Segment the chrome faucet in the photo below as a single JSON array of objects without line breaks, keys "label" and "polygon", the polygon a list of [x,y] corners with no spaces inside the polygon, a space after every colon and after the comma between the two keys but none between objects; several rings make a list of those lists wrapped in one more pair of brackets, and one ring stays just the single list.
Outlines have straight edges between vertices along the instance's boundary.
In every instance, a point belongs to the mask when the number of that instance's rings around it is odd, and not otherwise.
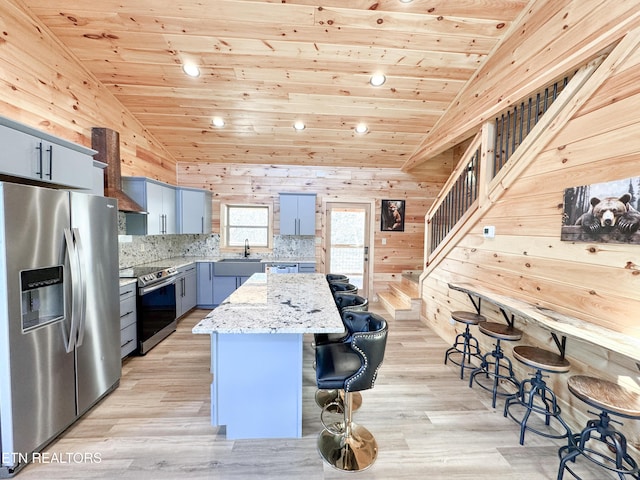
[{"label": "chrome faucet", "polygon": [[244,257],[246,258],[248,257],[250,253],[249,252],[250,248],[248,239],[245,239],[244,252]]}]

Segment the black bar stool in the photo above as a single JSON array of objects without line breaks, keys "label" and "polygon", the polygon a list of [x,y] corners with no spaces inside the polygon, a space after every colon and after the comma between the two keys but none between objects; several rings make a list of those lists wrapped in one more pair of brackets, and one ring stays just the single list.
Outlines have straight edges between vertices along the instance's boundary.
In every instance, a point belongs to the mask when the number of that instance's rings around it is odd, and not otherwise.
[{"label": "black bar stool", "polygon": [[[314,334],[314,347],[323,344],[339,342],[349,342],[352,334],[359,329],[365,328],[364,322],[360,319],[363,315],[346,315],[347,312],[368,311],[368,299],[357,295],[345,293],[335,293],[334,297],[341,312],[342,321],[345,326],[345,332],[341,333],[327,333]],[[323,408],[328,404],[337,400],[342,400],[341,390],[334,389],[330,390],[317,390],[315,396],[315,400],[318,406]],[[353,396],[353,412],[361,407],[362,400],[361,395],[356,391]],[[335,406],[336,413],[341,413],[343,409],[340,402]]]},{"label": "black bar stool", "polygon": [[477,339],[470,332],[470,325],[477,325],[481,322],[485,322],[486,318],[481,314],[465,311],[453,311],[451,314],[452,319],[458,322],[466,325],[464,332],[457,335],[453,345],[445,353],[444,363],[446,364],[449,360],[456,365],[460,366],[460,379],[464,378],[465,369],[472,369],[476,368],[471,362],[471,358],[475,357],[481,362],[482,358]]},{"label": "black bar stool", "polygon": [[[497,396],[511,396],[516,393],[505,391],[499,391],[500,384],[509,384],[519,390],[520,385],[514,374],[511,360],[505,356],[500,344],[501,340],[510,341],[519,341],[522,337],[522,331],[510,325],[493,322],[483,322],[478,325],[479,332],[496,339],[494,350],[483,355],[480,366],[472,370],[469,381],[469,386],[472,387],[474,380],[477,385],[486,390],[492,392],[492,407],[495,408]],[[483,375],[486,379],[491,378],[494,380],[490,386],[482,382]]]},{"label": "black bar stool", "polygon": [[[609,414],[617,415],[624,418],[640,419],[640,394],[631,391],[615,383],[606,380],[588,376],[578,375],[569,378],[567,383],[570,392],[585,403],[599,410],[598,419],[590,419],[581,433],[574,436],[574,441],[560,448],[558,453],[561,460],[557,479],[562,480],[565,469],[575,478],[580,478],[574,470],[577,457],[583,456],[600,467],[613,472],[622,480],[627,476],[636,479],[640,479],[638,463],[627,453],[627,439],[610,423],[620,423],[609,418]],[[605,449],[597,449],[597,442],[603,442]]]},{"label": "black bar stool", "polygon": [[[561,410],[557,402],[556,395],[543,379],[542,372],[557,373],[567,373],[570,368],[570,363],[561,355],[537,347],[520,345],[514,348],[513,353],[515,358],[525,365],[536,368],[536,372],[528,379],[521,382],[518,394],[505,400],[504,417],[508,416],[520,424],[520,445],[524,445],[525,432],[529,430],[544,437],[557,439],[564,438],[571,440],[571,431],[569,427],[561,416]],[[543,415],[545,426],[549,427],[551,418],[555,419],[564,429],[564,433],[557,434],[549,429],[544,431],[527,424],[532,412]],[[522,419],[518,420],[510,410],[513,405],[520,405],[526,409]]]},{"label": "black bar stool", "polygon": [[329,286],[333,294],[339,292],[357,294],[358,287],[354,285],[349,283],[339,282],[329,282]]},{"label": "black bar stool", "polygon": [[340,274],[332,274],[330,273],[325,275],[328,282],[336,282],[349,283],[349,279],[347,276]]},{"label": "black bar stool", "polygon": [[[378,449],[376,440],[368,429],[352,421],[352,396],[354,392],[372,388],[383,360],[388,330],[387,323],[381,316],[367,312],[347,312],[362,316],[367,325],[366,331],[354,332],[349,343],[334,343],[317,346],[316,351],[316,371],[317,385],[319,389],[339,389],[344,391],[344,413],[342,422],[327,424],[321,416],[324,429],[319,436],[317,445],[320,454],[325,461],[335,468],[344,471],[361,471],[371,466],[377,457]],[[324,414],[328,406],[323,409]]]}]

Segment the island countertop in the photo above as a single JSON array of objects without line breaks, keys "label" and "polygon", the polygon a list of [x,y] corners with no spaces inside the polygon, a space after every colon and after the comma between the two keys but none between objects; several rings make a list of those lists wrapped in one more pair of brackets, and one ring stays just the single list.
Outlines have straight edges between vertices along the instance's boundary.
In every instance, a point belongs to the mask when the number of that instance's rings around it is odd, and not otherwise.
[{"label": "island countertop", "polygon": [[296,334],[315,333],[339,333],[344,331],[344,326],[324,274],[284,274],[256,273],[193,328],[192,334],[237,334],[292,333]]}]

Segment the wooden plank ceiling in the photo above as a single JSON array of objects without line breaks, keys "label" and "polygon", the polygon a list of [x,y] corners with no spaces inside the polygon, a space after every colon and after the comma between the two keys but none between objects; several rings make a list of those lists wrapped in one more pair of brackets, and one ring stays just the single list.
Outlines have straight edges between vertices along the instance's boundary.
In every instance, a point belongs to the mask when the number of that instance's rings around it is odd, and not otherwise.
[{"label": "wooden plank ceiling", "polygon": [[[397,0],[325,0],[320,7],[316,0],[22,0],[57,37],[179,161],[202,162],[382,167],[401,168],[528,3],[524,0],[414,0],[408,4]],[[202,69],[199,78],[185,76],[182,65],[191,61]],[[383,73],[388,78],[380,88],[369,85],[372,73]],[[354,127],[363,122],[370,128],[365,134],[354,133]],[[215,115],[227,122],[221,129],[211,125]],[[295,131],[292,125],[299,120],[306,124],[304,131]]]}]

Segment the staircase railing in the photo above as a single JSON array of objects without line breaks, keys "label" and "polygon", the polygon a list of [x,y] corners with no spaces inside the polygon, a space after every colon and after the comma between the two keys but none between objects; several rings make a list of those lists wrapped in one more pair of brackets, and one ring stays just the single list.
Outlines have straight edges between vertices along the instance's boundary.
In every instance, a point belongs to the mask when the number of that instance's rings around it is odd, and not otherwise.
[{"label": "staircase railing", "polygon": [[[425,217],[426,222],[425,265],[430,265],[465,223],[482,204],[488,200],[487,192],[494,179],[512,157],[544,115],[551,107],[576,74],[577,70],[531,94],[529,98],[514,104],[498,115],[495,119],[484,124],[467,149]],[[579,82],[583,82],[588,74],[582,73]],[[589,72],[596,68],[592,65]]]}]

